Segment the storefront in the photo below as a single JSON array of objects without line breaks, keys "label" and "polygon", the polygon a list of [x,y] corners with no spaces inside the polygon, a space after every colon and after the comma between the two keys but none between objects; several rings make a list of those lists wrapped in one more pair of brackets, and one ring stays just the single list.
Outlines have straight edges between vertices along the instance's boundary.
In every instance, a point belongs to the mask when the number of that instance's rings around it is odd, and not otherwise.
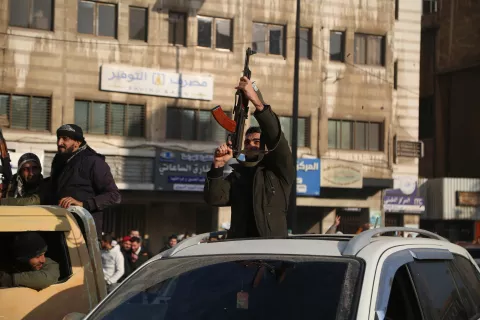
[{"label": "storefront", "polygon": [[368,224],[380,226],[381,222],[381,190],[392,187],[394,182],[390,179],[381,179],[364,177],[363,165],[357,162],[328,159],[319,159],[320,165],[319,175],[320,185],[318,195],[304,195],[298,194],[297,202],[298,206],[298,224],[300,233],[324,233],[335,222],[335,216],[340,216],[341,222],[337,230],[345,233],[355,233],[361,225]]},{"label": "storefront", "polygon": [[403,226],[417,228],[419,227],[420,216],[425,213],[425,204],[424,198],[420,195],[420,191],[418,185],[418,178],[414,176],[396,175],[398,176],[394,176],[394,185],[393,189],[388,189],[384,191],[383,203],[385,215],[385,226]]},{"label": "storefront", "polygon": [[437,233],[453,242],[471,242],[475,239],[480,236],[480,179],[456,178],[441,178],[424,180],[420,185],[420,191],[426,202],[426,212],[420,222],[420,227],[427,230]]}]

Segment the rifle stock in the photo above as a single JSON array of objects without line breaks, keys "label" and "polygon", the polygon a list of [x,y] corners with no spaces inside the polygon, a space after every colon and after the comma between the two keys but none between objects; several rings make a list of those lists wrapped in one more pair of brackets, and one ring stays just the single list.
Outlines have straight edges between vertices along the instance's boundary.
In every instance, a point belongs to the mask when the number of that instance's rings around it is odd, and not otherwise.
[{"label": "rifle stock", "polygon": [[212,110],[211,112],[214,118],[220,126],[221,126],[226,130],[232,133],[235,133],[236,127],[236,122],[228,117],[222,109],[221,106],[218,106],[213,109]]}]

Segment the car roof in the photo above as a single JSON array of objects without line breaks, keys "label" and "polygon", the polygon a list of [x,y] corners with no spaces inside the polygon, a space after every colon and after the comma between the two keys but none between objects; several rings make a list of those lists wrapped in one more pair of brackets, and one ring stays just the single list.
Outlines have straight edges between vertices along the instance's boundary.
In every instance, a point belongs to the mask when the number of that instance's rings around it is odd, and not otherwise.
[{"label": "car roof", "polygon": [[[391,248],[401,246],[414,247],[423,246],[433,248],[437,247],[447,249],[453,252],[465,255],[466,251],[461,247],[450,242],[446,239],[430,232],[420,229],[397,227],[387,227],[368,230],[357,235],[316,235],[312,234],[304,235],[292,235],[286,238],[271,239],[267,238],[240,239],[209,242],[204,241],[212,235],[205,234],[186,239],[174,247],[160,254],[162,258],[214,255],[259,254],[330,256],[334,257],[357,256],[363,249],[367,248],[371,251],[382,253]],[[379,235],[394,231],[402,231],[418,233],[421,237],[412,238],[381,236]]]}]

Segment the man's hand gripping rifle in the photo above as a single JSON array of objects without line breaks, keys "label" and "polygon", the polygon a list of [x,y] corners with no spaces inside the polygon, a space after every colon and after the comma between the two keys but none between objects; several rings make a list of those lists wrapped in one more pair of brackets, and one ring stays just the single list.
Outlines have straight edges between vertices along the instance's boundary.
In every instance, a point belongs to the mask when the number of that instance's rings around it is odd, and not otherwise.
[{"label": "man's hand gripping rifle", "polygon": [[[242,147],[245,121],[248,117],[248,107],[249,101],[242,90],[238,89],[235,95],[235,104],[233,112],[234,114],[234,120],[231,120],[222,109],[221,106],[217,106],[211,110],[213,116],[220,126],[221,126],[230,133],[227,137],[227,144],[231,143],[233,155],[236,159],[242,152]],[[250,48],[246,50],[245,64],[244,62],[243,76],[244,76],[251,80],[251,71],[249,68],[249,60],[250,56],[257,53]]]}]

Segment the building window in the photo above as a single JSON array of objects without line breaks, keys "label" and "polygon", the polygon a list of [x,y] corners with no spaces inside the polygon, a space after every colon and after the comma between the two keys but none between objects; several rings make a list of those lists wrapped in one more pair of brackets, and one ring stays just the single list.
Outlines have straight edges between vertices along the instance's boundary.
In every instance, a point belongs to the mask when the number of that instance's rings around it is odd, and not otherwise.
[{"label": "building window", "polygon": [[130,7],[129,10],[129,38],[132,40],[138,40],[142,41],[147,42],[148,36],[148,12],[146,8]]},{"label": "building window", "polygon": [[438,8],[438,0],[423,0],[423,14],[427,14],[436,13]]},{"label": "building window", "polygon": [[[310,137],[309,122],[309,118],[305,117],[298,117],[297,139],[297,147],[310,147]],[[279,118],[282,130],[286,138],[290,145],[292,141],[292,136],[293,118],[285,116],[279,116]],[[250,116],[251,122],[250,126],[260,126],[252,113]]]},{"label": "building window", "polygon": [[9,24],[11,26],[27,28],[53,31],[53,24],[54,0],[9,0],[10,15]]},{"label": "building window", "polygon": [[398,61],[395,61],[394,64],[394,80],[393,78],[394,82],[393,85],[395,90],[397,90],[398,86]]},{"label": "building window", "polygon": [[301,28],[300,31],[300,58],[311,59],[312,59],[312,30],[308,28]]},{"label": "building window", "polygon": [[285,32],[285,27],[280,25],[275,25],[259,23],[253,23],[252,46],[252,50],[260,53],[285,56],[285,40],[284,36]]},{"label": "building window", "polygon": [[232,28],[232,19],[226,19],[206,17],[197,16],[198,24],[198,46],[202,47],[206,47],[219,49],[232,50],[233,45]]},{"label": "building window", "polygon": [[381,36],[365,34],[356,33],[354,41],[355,43],[355,51],[354,62],[357,64],[371,65],[384,66],[385,62],[385,37]]},{"label": "building window", "polygon": [[338,61],[343,62],[345,54],[344,55],[345,49],[345,32],[337,31],[331,31],[330,34],[330,60],[333,61]]},{"label": "building window", "polygon": [[175,45],[180,45],[185,46],[186,44],[187,19],[187,15],[185,13],[181,13],[169,12],[169,43]]},{"label": "building window", "polygon": [[0,94],[0,126],[15,129],[21,129],[35,131],[50,131],[50,120],[51,98],[31,96],[21,95]]},{"label": "building window", "polygon": [[[216,122],[209,110],[196,110],[173,107],[167,107],[167,130],[166,135],[167,139],[187,140],[196,141],[207,141],[224,142],[227,136],[227,131]],[[231,113],[227,111],[227,116],[231,117]]]},{"label": "building window", "polygon": [[117,34],[117,6],[113,4],[97,2],[79,0],[78,5],[78,15],[77,24],[78,32],[84,34],[91,34],[97,36],[102,36],[116,38]]},{"label": "building window", "polygon": [[145,137],[145,105],[124,104],[118,103],[81,100],[75,100],[75,123],[82,128],[85,133],[116,136]]},{"label": "building window", "polygon": [[358,121],[340,120],[328,120],[328,147],[332,149],[359,150],[372,151],[380,151],[383,149],[381,141],[382,139],[382,123]]}]

